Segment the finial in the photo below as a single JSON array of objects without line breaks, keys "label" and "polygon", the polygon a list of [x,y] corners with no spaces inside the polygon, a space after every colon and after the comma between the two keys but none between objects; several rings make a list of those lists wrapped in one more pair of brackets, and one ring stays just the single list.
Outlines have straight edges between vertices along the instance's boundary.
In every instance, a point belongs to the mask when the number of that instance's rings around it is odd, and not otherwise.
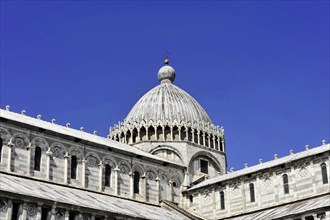
[{"label": "finial", "polygon": [[234,172],[235,170],[233,166],[230,170],[230,172]]},{"label": "finial", "polygon": [[84,127],[80,127],[80,131],[84,131],[85,130]]},{"label": "finial", "polygon": [[245,168],[248,168],[248,164],[246,162],[244,165]]},{"label": "finial", "polygon": [[37,115],[37,119],[41,120],[42,116],[43,115],[39,114]]},{"label": "finial", "polygon": [[93,131],[93,134],[96,135],[97,135],[97,131]]},{"label": "finial", "polygon": [[274,159],[278,159],[278,154],[274,154]]},{"label": "finial", "polygon": [[21,113],[22,115],[26,115],[26,111],[24,110],[22,110]]},{"label": "finial", "polygon": [[51,120],[52,124],[56,124],[56,119],[53,119]]},{"label": "finial", "polygon": [[325,145],[327,144],[326,140],[322,140],[322,144]]},{"label": "finial", "polygon": [[294,152],[291,148],[290,153],[291,156],[292,154],[293,156]]},{"label": "finial", "polygon": [[69,128],[71,127],[71,124],[70,123],[66,123],[66,127]]},{"label": "finial", "polygon": [[259,164],[262,164],[263,162],[263,160],[261,159],[259,159]]},{"label": "finial", "polygon": [[10,106],[8,105],[6,105],[6,110],[9,111],[10,111]]},{"label": "finial", "polygon": [[305,149],[308,150],[309,150],[309,145],[305,145]]},{"label": "finial", "polygon": [[167,65],[169,64],[168,55],[169,57],[169,52],[170,51],[166,50],[164,56],[165,54],[165,57],[164,64]]}]

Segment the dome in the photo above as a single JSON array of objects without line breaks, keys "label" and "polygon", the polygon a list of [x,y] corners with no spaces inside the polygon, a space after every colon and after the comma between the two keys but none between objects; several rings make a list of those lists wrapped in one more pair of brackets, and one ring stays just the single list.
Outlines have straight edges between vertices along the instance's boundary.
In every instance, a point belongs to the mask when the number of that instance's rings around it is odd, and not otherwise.
[{"label": "dome", "polygon": [[175,120],[179,122],[182,121],[188,122],[207,123],[212,123],[209,117],[205,111],[201,106],[194,98],[184,91],[178,87],[171,83],[167,83],[163,80],[161,84],[152,89],[143,96],[134,106],[127,116],[125,121],[138,122],[143,121],[147,122],[151,121],[155,122],[159,121],[166,122],[172,122]]}]

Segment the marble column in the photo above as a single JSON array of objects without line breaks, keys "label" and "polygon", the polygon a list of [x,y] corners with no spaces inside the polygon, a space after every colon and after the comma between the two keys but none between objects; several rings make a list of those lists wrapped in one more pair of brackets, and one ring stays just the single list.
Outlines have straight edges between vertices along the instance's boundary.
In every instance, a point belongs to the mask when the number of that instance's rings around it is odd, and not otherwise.
[{"label": "marble column", "polygon": [[156,182],[156,188],[157,186],[156,193],[156,197],[157,201],[155,202],[159,203],[160,199],[160,180],[157,176],[155,180]]},{"label": "marble column", "polygon": [[162,131],[163,141],[165,141],[165,126],[162,126]]},{"label": "marble column", "polygon": [[13,149],[14,147],[13,140],[12,137],[7,145],[8,147],[8,156],[7,171],[10,172],[11,172],[12,158],[12,151],[15,149]]},{"label": "marble column", "polygon": [[130,183],[130,197],[133,198],[134,198],[134,174],[132,171],[129,173]]},{"label": "marble column", "polygon": [[46,180],[50,180],[50,170],[51,166],[50,161],[52,154],[52,153],[49,148],[46,153]]},{"label": "marble column", "polygon": [[19,219],[24,220],[28,219],[27,218],[27,205],[25,201],[21,206],[22,212],[21,210],[21,215]]},{"label": "marble column", "polygon": [[217,140],[218,150],[221,151],[220,143],[220,139],[221,140],[219,136],[217,136]]},{"label": "marble column", "polygon": [[29,145],[27,147],[28,152],[27,163],[27,175],[30,176],[31,174],[31,163],[32,153],[35,148],[30,142]]},{"label": "marble column", "polygon": [[118,195],[118,184],[119,172],[120,170],[118,166],[114,169],[115,175],[114,190],[114,194],[117,195]]},{"label": "marble column", "polygon": [[7,212],[6,219],[12,219],[13,204],[11,199],[8,199],[7,206]]},{"label": "marble column", "polygon": [[198,145],[200,145],[200,131],[197,131],[197,137]]},{"label": "marble column", "polygon": [[56,205],[53,205],[51,211],[51,216],[50,220],[56,220]]},{"label": "marble column", "polygon": [[149,127],[146,127],[146,139],[148,142],[149,138],[149,134],[148,133]]},{"label": "marble column", "polygon": [[145,201],[147,201],[147,178],[145,174],[140,178],[142,178],[143,184],[143,194],[142,194],[144,202]]},{"label": "marble column", "polygon": [[103,171],[104,165],[102,161],[98,164],[99,168],[99,191],[102,192],[103,188]]},{"label": "marble column", "polygon": [[171,140],[172,142],[174,138],[173,137],[173,127],[171,125],[170,130]]},{"label": "marble column", "polygon": [[168,195],[169,201],[173,201],[173,183],[170,179],[169,184],[169,188]]},{"label": "marble column", "polygon": [[42,207],[43,203],[38,203],[37,206],[36,220],[40,220],[41,219],[42,211]]},{"label": "marble column", "polygon": [[67,210],[65,211],[64,220],[69,220],[70,214],[69,216],[69,211]]},{"label": "marble column", "polygon": [[216,149],[216,140],[214,139],[216,139],[214,135],[212,135],[213,143],[213,148]]},{"label": "marble column", "polygon": [[186,141],[189,141],[189,134],[188,129],[189,131],[188,127],[185,128],[186,136]]},{"label": "marble column", "polygon": [[68,162],[69,156],[67,152],[64,156],[64,184],[68,184]]},{"label": "marble column", "polygon": [[179,141],[181,141],[182,140],[181,135],[181,127],[178,127]]},{"label": "marble column", "polygon": [[85,188],[86,186],[86,162],[88,162],[84,159],[80,162],[82,162],[82,171],[81,180],[81,184],[82,188]]},{"label": "marble column", "polygon": [[141,141],[140,138],[140,128],[138,128],[137,131],[137,138],[136,142],[140,142]]},{"label": "marble column", "polygon": [[205,132],[202,133],[203,139],[203,146],[205,147],[206,146],[205,139]]}]

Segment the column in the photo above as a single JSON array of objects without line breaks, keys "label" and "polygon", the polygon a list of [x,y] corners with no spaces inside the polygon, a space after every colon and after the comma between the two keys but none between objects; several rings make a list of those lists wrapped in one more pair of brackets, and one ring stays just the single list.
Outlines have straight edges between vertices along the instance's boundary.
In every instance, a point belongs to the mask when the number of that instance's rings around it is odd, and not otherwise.
[{"label": "column", "polygon": [[19,219],[24,220],[26,220],[27,216],[27,205],[25,201],[21,206],[22,210],[21,215]]},{"label": "column", "polygon": [[64,156],[64,184],[68,184],[68,162],[69,156],[67,152]]},{"label": "column", "polygon": [[142,178],[143,184],[143,200],[146,201],[147,201],[147,179],[145,174],[140,178]]},{"label": "column", "polygon": [[87,162],[84,158],[82,161],[82,174],[81,179],[82,177],[81,182],[82,188],[85,188],[86,186],[86,162]]},{"label": "column", "polygon": [[79,213],[78,216],[78,220],[83,220],[83,218],[82,213]]},{"label": "column", "polygon": [[231,206],[230,193],[230,189],[229,185],[226,186],[225,195],[224,193],[225,197],[225,201],[226,201],[225,205],[225,209],[229,210],[228,211],[228,215],[230,216],[231,212]]},{"label": "column", "polygon": [[246,200],[245,191],[245,187],[244,180],[241,181],[242,191],[242,202],[243,208],[242,206],[244,213],[246,210]]},{"label": "column", "polygon": [[171,140],[172,142],[174,138],[173,137],[173,127],[171,125],[170,130]]},{"label": "column", "polygon": [[126,144],[127,143],[126,138],[127,133],[125,131],[124,134],[124,143]]},{"label": "column", "polygon": [[92,214],[91,216],[91,220],[95,220],[95,214]]},{"label": "column", "polygon": [[13,142],[13,140],[12,137],[7,145],[8,147],[8,159],[7,168],[8,172],[11,172],[12,158],[12,153],[14,145]]},{"label": "column", "polygon": [[194,129],[192,129],[191,132],[192,137],[191,142],[194,143],[195,143]]},{"label": "column", "polygon": [[189,141],[189,134],[188,129],[189,131],[188,127],[185,127],[186,135],[186,140]]},{"label": "column", "polygon": [[206,146],[205,141],[205,132],[202,133],[203,139],[203,146],[205,147]]},{"label": "column", "polygon": [[221,137],[217,136],[217,140],[218,150],[221,151],[220,142],[220,138]]},{"label": "column", "polygon": [[189,174],[190,175],[188,171],[186,171],[185,174],[183,184],[182,183],[183,190],[186,190],[190,184],[189,178]]},{"label": "column", "polygon": [[129,174],[130,182],[130,197],[133,198],[134,198],[134,174],[131,170]]},{"label": "column", "polygon": [[221,143],[223,150],[223,152],[226,152],[225,148],[224,139],[222,137]]},{"label": "column", "polygon": [[150,127],[146,127],[146,140],[148,141],[149,140],[148,129]]},{"label": "column", "polygon": [[181,138],[181,127],[178,127],[179,139],[179,141],[183,140]]},{"label": "column", "polygon": [[12,219],[12,214],[13,204],[11,199],[8,199],[7,206],[7,218],[5,219]]},{"label": "column", "polygon": [[102,192],[103,188],[103,171],[104,165],[102,161],[98,164],[99,168],[99,191]]},{"label": "column", "polygon": [[157,203],[159,203],[160,199],[160,178],[159,180],[158,175],[155,180],[156,182],[156,188],[157,186],[156,195]]},{"label": "column", "polygon": [[114,189],[114,194],[117,195],[118,195],[118,176],[119,178],[118,173],[120,170],[118,167],[118,165],[114,170],[115,174],[115,178]]},{"label": "column", "polygon": [[168,197],[170,201],[173,201],[173,183],[170,179],[169,184],[169,186]]},{"label": "column", "polygon": [[157,127],[154,127],[155,135],[155,140],[158,141],[159,140],[157,131]]},{"label": "column", "polygon": [[27,175],[30,176],[31,174],[31,161],[33,149],[35,149],[35,147],[29,143],[29,145],[27,147],[28,152],[27,163]]},{"label": "column", "polygon": [[163,139],[165,142],[165,126],[163,124],[162,129],[162,133]]},{"label": "column", "polygon": [[214,135],[212,135],[213,142],[213,146],[215,150],[216,148],[216,144],[215,139],[216,139]]},{"label": "column", "polygon": [[258,174],[256,177],[256,186],[255,190],[256,200],[259,208],[260,207],[261,207],[262,202],[261,199],[262,199],[261,190],[260,177]]},{"label": "column", "polygon": [[136,142],[140,142],[141,141],[140,138],[140,128],[137,128],[137,138]]},{"label": "column", "polygon": [[50,220],[56,220],[56,206],[55,203],[52,207],[51,212],[51,216]]},{"label": "column", "polygon": [[211,147],[210,138],[210,134],[208,134],[208,147],[210,148]]},{"label": "column", "polygon": [[49,180],[50,180],[50,165],[51,167],[50,163],[50,159],[52,155],[52,153],[49,148],[48,151],[46,153],[46,179]]},{"label": "column", "polygon": [[43,203],[38,203],[37,206],[36,220],[40,220],[41,219],[42,211],[42,207]]},{"label": "column", "polygon": [[65,211],[64,220],[69,220],[70,215],[69,217],[69,211],[67,210]]},{"label": "column", "polygon": [[197,140],[199,146],[200,144],[200,131],[198,129],[197,134]]}]

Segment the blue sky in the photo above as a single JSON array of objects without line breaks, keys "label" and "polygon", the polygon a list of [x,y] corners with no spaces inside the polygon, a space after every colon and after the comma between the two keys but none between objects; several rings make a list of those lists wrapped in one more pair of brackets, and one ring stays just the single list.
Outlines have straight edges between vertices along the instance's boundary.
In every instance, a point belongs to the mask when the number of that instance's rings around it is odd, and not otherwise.
[{"label": "blue sky", "polygon": [[276,152],[281,157],[289,154],[289,150],[302,151],[307,143],[312,147],[320,145],[323,138],[329,140],[329,1],[171,1],[167,2],[145,1],[1,1],[1,109],[8,104],[15,113],[25,109],[30,116],[42,115],[44,120],[56,119],[58,124],[69,122],[75,128],[85,127],[87,133],[97,129],[100,135],[106,136],[110,126],[124,119],[131,108],[142,95],[158,84],[157,71],[163,64],[165,49],[170,51],[170,65],[175,68],[177,75],[175,83],[194,97],[208,113],[214,124],[224,126],[227,144],[228,168],[242,169],[245,162],[251,165],[257,164],[260,157],[265,161],[271,160]]}]

